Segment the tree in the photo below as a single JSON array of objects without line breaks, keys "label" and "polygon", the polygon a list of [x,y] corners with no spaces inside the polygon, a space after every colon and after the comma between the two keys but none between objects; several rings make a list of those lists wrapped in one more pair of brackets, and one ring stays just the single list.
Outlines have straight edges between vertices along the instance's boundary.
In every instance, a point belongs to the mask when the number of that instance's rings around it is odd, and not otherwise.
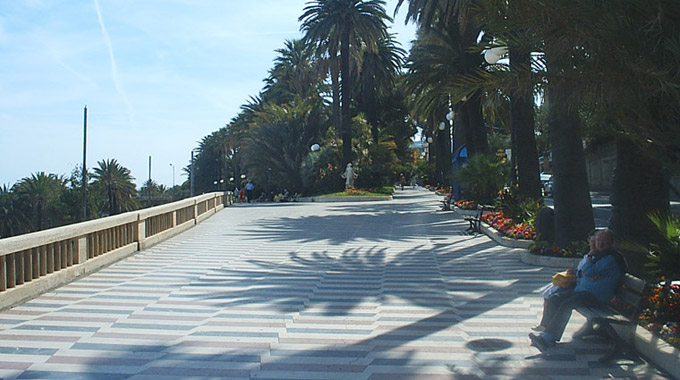
[{"label": "tree", "polygon": [[359,109],[366,114],[366,118],[371,127],[371,133],[374,145],[379,143],[379,111],[382,107],[381,100],[390,94],[391,90],[396,86],[396,80],[403,64],[405,51],[396,45],[391,35],[386,38],[381,38],[375,51],[364,49],[361,60],[359,88],[361,95]]},{"label": "tree", "polygon": [[266,84],[263,96],[266,101],[280,104],[292,101],[294,97],[298,96],[302,98],[313,97],[318,97],[318,87],[321,83],[322,73],[320,66],[315,59],[314,51],[313,47],[302,40],[287,41],[284,44],[284,48],[275,50],[279,55],[274,59],[275,65],[269,72],[269,76],[265,81]]},{"label": "tree", "polygon": [[60,197],[65,188],[65,179],[54,174],[47,174],[44,172],[39,172],[19,181],[16,185],[15,189],[20,201],[27,209],[26,214],[31,222],[33,230],[41,230],[61,224],[61,210]]},{"label": "tree", "polygon": [[0,238],[8,237],[28,232],[30,227],[30,221],[20,209],[18,195],[10,188],[6,185],[0,186]]},{"label": "tree", "polygon": [[319,139],[321,121],[320,108],[314,102],[298,98],[288,104],[282,105],[266,104],[263,110],[255,114],[252,123],[252,131],[243,141],[242,149],[245,153],[246,161],[251,177],[256,177],[260,179],[259,183],[267,183],[273,181],[278,191],[285,188],[292,192],[303,192],[301,169],[304,159],[309,153],[310,146]]},{"label": "tree", "polygon": [[94,183],[102,197],[103,201],[100,207],[102,215],[114,215],[133,210],[138,207],[136,200],[136,187],[133,181],[130,170],[120,165],[116,159],[105,159],[97,163],[99,167],[95,167],[92,176]]},{"label": "tree", "polygon": [[[481,56],[476,50],[481,30],[475,21],[475,13],[471,6],[472,1],[464,0],[409,0],[406,19],[418,23],[420,32],[419,39],[424,36],[427,53],[435,59],[432,65],[444,70],[429,70],[441,72],[437,79],[445,82],[436,86],[446,88],[446,97],[452,96],[447,100],[456,112],[455,124],[461,126],[458,130],[464,133],[455,136],[454,140],[464,142],[470,155],[488,152],[487,132],[481,112],[484,97],[484,93],[476,89],[471,90],[463,88],[458,80],[477,71],[482,64]],[[446,49],[456,61],[455,65],[442,61],[444,54],[436,51],[437,45]],[[443,71],[455,69],[455,75],[449,76]],[[398,0],[397,9],[403,4],[404,0]]]},{"label": "tree", "polygon": [[350,70],[350,64],[351,48],[357,49],[363,45],[370,51],[374,51],[380,38],[385,38],[387,34],[385,21],[393,21],[384,11],[384,1],[380,0],[363,1],[359,0],[315,0],[305,7],[303,13],[299,19],[302,23],[301,29],[305,31],[305,40],[320,43],[330,40],[339,42],[341,86],[341,132],[343,143],[343,163],[352,162],[352,131],[351,124],[352,80]]}]

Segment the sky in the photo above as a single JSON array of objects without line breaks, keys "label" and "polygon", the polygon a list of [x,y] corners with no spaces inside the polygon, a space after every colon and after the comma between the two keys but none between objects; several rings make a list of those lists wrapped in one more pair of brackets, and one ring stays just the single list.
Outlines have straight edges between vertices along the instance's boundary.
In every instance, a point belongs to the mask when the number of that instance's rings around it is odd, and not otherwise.
[{"label": "sky", "polygon": [[[83,110],[87,105],[87,167],[92,168],[99,161],[113,158],[130,170],[138,187],[149,178],[149,156],[151,160],[151,179],[169,187],[184,182],[187,178],[181,169],[189,164],[191,152],[202,138],[227,125],[238,113],[242,105],[261,91],[278,49],[284,47],[284,41],[301,38],[299,19],[307,0],[0,0],[0,185],[12,186],[21,179],[41,171],[68,176],[83,160]],[[404,25],[405,4],[396,16],[390,30],[407,51],[415,34],[415,25]],[[391,17],[394,13],[397,0],[387,0],[385,9]]]}]

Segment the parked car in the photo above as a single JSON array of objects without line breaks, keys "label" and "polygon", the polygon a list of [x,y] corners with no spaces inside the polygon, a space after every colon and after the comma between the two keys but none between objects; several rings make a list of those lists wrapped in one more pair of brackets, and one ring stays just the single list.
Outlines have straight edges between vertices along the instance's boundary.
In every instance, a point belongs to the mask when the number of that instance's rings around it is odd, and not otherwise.
[{"label": "parked car", "polygon": [[553,186],[552,175],[547,173],[542,173],[540,174],[540,178],[542,185],[542,192],[544,197],[552,196],[553,188]]},{"label": "parked car", "polygon": [[549,180],[543,183],[543,194],[548,197],[552,196],[553,190],[553,183],[552,179]]}]

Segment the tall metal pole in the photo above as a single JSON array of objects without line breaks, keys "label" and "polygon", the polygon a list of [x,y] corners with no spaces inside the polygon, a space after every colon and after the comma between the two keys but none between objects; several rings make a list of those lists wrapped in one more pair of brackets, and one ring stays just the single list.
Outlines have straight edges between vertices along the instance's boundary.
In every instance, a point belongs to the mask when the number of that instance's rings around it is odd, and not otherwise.
[{"label": "tall metal pole", "polygon": [[190,174],[190,195],[192,198],[195,194],[194,179],[194,152],[192,149],[191,153]]},{"label": "tall metal pole", "polygon": [[83,154],[82,177],[82,221],[85,221],[87,218],[87,174],[86,157],[87,135],[87,105],[84,108],[84,122],[83,145]]}]

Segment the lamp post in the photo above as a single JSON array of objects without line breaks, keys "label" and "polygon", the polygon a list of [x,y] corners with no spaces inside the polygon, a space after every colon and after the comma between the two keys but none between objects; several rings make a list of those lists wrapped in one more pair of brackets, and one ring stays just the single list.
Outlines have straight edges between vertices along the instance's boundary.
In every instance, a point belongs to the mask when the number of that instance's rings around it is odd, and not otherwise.
[{"label": "lamp post", "polygon": [[194,170],[194,151],[192,148],[191,152],[190,173],[190,195],[192,198],[195,194],[195,187],[194,182],[195,184],[194,177],[195,179]]},{"label": "lamp post", "polygon": [[175,165],[172,163],[168,164],[172,167],[172,187],[174,188],[176,184],[175,181]]},{"label": "lamp post", "polygon": [[508,50],[507,46],[499,46],[486,50],[484,53],[484,58],[487,63],[491,64],[495,64],[506,54]]}]

